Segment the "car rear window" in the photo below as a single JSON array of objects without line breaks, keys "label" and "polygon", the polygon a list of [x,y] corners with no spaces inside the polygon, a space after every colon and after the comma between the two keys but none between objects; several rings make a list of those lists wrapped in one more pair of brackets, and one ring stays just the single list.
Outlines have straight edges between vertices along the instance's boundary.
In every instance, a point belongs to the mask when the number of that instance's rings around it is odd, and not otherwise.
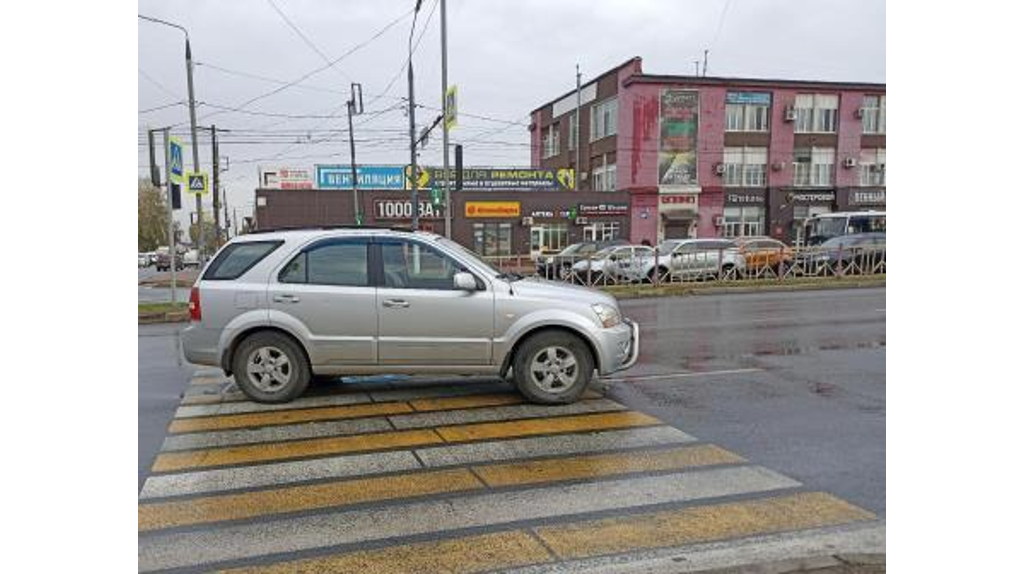
[{"label": "car rear window", "polygon": [[281,241],[259,241],[257,242],[243,242],[230,245],[223,250],[213,261],[203,276],[203,280],[233,280],[241,276],[281,245]]}]

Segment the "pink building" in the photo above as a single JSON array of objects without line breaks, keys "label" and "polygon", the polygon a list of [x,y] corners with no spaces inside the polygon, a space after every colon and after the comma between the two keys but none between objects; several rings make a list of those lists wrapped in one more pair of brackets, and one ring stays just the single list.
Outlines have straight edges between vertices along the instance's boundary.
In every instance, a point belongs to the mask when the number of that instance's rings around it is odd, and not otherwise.
[{"label": "pink building", "polygon": [[885,210],[885,84],[655,75],[642,73],[641,58],[634,58],[581,86],[533,111],[531,124],[532,164],[539,168],[576,167],[579,190],[628,192],[630,208],[629,240],[655,244],[666,238],[770,235],[788,241],[801,241],[802,220],[821,212],[873,209]]}]

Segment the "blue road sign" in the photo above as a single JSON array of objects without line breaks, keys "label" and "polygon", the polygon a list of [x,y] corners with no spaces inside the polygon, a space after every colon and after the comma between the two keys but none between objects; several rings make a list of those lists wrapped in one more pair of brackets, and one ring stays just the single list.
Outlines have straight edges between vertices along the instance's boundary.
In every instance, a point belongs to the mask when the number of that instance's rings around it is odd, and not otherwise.
[{"label": "blue road sign", "polygon": [[180,183],[182,181],[184,172],[183,167],[183,156],[182,145],[180,141],[172,137],[169,142],[170,156],[170,172],[172,181]]}]

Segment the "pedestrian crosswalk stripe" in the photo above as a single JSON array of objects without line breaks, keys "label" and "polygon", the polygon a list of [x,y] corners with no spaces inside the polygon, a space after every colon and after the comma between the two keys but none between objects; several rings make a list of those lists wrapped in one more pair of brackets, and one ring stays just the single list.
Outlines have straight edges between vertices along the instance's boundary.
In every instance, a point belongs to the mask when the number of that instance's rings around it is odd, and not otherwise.
[{"label": "pedestrian crosswalk stripe", "polygon": [[540,527],[534,529],[540,538],[561,558],[578,558],[623,552],[646,548],[677,546],[706,541],[833,525],[873,519],[873,514],[828,494],[817,492],[808,492],[757,500],[704,506],[646,514]]},{"label": "pedestrian crosswalk stripe", "polygon": [[389,431],[395,429],[385,417],[373,417],[322,421],[304,422],[300,424],[279,425],[212,431],[171,434],[166,437],[161,450],[165,451],[187,450],[254,443],[279,441],[332,436],[338,436]]},{"label": "pedestrian crosswalk stripe", "polygon": [[154,472],[166,472],[179,470],[308,457],[435,444],[443,442],[463,442],[499,438],[648,426],[661,423],[658,419],[632,411],[525,420],[438,427],[430,430],[413,430],[334,437],[218,448],[180,452],[163,452],[157,456],[152,468]]},{"label": "pedestrian crosswalk stripe", "polygon": [[485,486],[467,469],[451,469],[398,475],[394,475],[242,493],[221,495],[180,501],[140,504],[138,510],[138,528],[140,532],[171,527],[249,518],[288,512],[354,504],[364,502],[481,489]]},{"label": "pedestrian crosswalk stripe", "polygon": [[412,412],[412,408],[407,403],[368,403],[366,404],[266,412],[178,419],[173,420],[169,428],[170,433],[179,433],[267,426],[272,425],[284,425],[298,423],[395,414]]},{"label": "pedestrian crosswalk stripe", "polygon": [[545,564],[560,560],[610,556],[641,549],[664,548],[852,523],[872,519],[873,515],[827,494],[811,492],[731,503],[699,506],[602,520],[560,522],[532,529],[503,530],[491,534],[450,538],[429,542],[398,545],[381,549],[336,553],[317,557],[227,570],[232,574],[274,574],[290,572],[371,572],[375,573],[434,572],[454,572],[465,574]]},{"label": "pedestrian crosswalk stripe", "polygon": [[738,494],[752,494],[799,486],[797,482],[761,467],[736,466],[641,477],[632,477],[596,482],[562,484],[518,490],[489,492],[477,491],[465,496],[392,504],[386,506],[328,512],[249,523],[213,525],[204,530],[155,532],[139,538],[139,569],[144,570],[193,566],[266,555],[449,531],[593,512],[622,510],[647,505],[682,503]]},{"label": "pedestrian crosswalk stripe", "polygon": [[225,572],[232,574],[261,573],[266,574],[304,572],[363,572],[377,574],[404,574],[414,572],[443,572],[451,574],[468,574],[493,571],[547,562],[550,558],[548,551],[528,532],[516,530],[450,539],[437,542],[416,543],[282,563],[274,565],[232,569]]},{"label": "pedestrian crosswalk stripe", "polygon": [[139,531],[178,526],[241,519],[291,512],[448,492],[466,491],[491,487],[560,482],[583,478],[597,478],[643,471],[665,471],[740,462],[744,459],[717,447],[701,445],[650,451],[638,451],[479,466],[475,467],[411,473],[202,497],[179,501],[139,504]]}]

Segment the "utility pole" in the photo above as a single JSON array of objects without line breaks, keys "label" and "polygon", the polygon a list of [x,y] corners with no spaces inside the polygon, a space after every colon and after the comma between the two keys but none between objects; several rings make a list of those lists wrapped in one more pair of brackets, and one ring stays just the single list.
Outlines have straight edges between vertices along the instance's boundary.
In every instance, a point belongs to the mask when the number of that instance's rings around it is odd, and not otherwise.
[{"label": "utility pole", "polygon": [[452,234],[453,216],[451,206],[449,160],[448,100],[447,95],[448,88],[447,79],[447,45],[446,0],[440,0],[441,34],[441,46],[442,86],[441,95],[442,99],[443,157],[443,180],[445,215],[445,236],[450,239]]},{"label": "utility pole", "polygon": [[579,63],[576,66],[576,112],[575,117],[576,127],[574,141],[576,150],[575,165],[575,172],[573,178],[575,190],[579,190],[579,179],[581,171],[581,166],[580,162],[581,154],[580,138],[581,126],[581,74],[579,70]]},{"label": "utility pole", "polygon": [[174,215],[172,201],[172,193],[170,147],[170,128],[163,128],[163,135],[165,162],[165,175],[167,199],[168,223],[168,233],[169,265],[171,284],[171,300],[172,304],[177,303],[176,282],[176,242],[174,226]]},{"label": "utility pole", "polygon": [[418,186],[416,154],[417,140],[415,130],[415,111],[414,78],[412,54],[412,43],[416,19],[423,0],[416,0],[413,24],[410,32],[409,41],[407,71],[409,102],[408,114],[409,118],[410,152],[410,171],[409,178],[411,190],[412,216],[411,226],[414,231],[419,229]]},{"label": "utility pole", "polygon": [[219,180],[219,150],[217,138],[217,129],[215,125],[211,125],[211,132],[212,162],[212,178],[213,208],[215,228],[215,236],[213,241],[213,245],[216,250],[221,244],[220,205],[219,195],[220,191]]},{"label": "utility pole", "polygon": [[348,123],[350,146],[350,158],[351,175],[353,190],[353,200],[355,220],[356,225],[361,226],[363,221],[359,199],[356,161],[352,115],[358,115],[363,113],[363,108],[361,84],[355,83],[351,83],[351,99],[347,101]]},{"label": "utility pole", "polygon": [[704,77],[706,77],[707,67],[707,62],[709,49],[705,49],[704,52],[704,57],[702,75]]},{"label": "utility pole", "polygon": [[[186,32],[186,55],[187,81],[189,105],[193,163],[193,170],[197,174],[200,170],[194,93],[193,74],[193,64],[189,38]],[[195,194],[197,218],[197,248],[200,266],[205,263],[204,244],[205,240],[202,217],[202,194]]]}]

